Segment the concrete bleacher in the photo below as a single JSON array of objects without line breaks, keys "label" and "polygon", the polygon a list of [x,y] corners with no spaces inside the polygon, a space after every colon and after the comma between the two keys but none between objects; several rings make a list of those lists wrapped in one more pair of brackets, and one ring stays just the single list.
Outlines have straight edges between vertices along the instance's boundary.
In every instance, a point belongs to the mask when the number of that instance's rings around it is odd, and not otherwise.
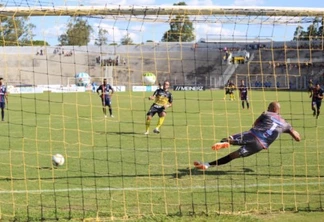
[{"label": "concrete bleacher", "polygon": [[[76,73],[81,72],[85,72],[89,73],[91,77],[105,77],[105,68],[96,62],[96,57],[108,55],[116,55],[120,58],[118,66],[114,66],[114,85],[132,85],[141,84],[142,80],[142,74],[146,72],[152,72],[157,75],[158,81],[169,80],[174,84],[209,84],[209,79],[211,75],[221,75],[222,69],[226,70],[221,63],[222,54],[214,48],[201,47],[193,48],[191,44],[177,44],[179,43],[165,44],[160,44],[150,44],[126,46],[112,46],[98,47],[94,46],[82,47],[72,47],[64,46],[64,52],[71,52],[71,56],[64,56],[54,51],[57,47],[38,48],[34,47],[13,47],[3,48],[0,52],[0,72],[7,82],[38,85],[41,84],[60,84],[65,85],[69,83],[69,79],[73,78]],[[37,53],[42,48],[42,55]]]},{"label": "concrete bleacher", "polygon": [[317,81],[321,81],[323,77],[322,76],[324,72],[324,52],[319,48],[310,49],[306,47],[301,49],[293,48],[294,47],[287,48],[283,46],[274,48],[261,48],[254,51],[254,59],[246,66],[239,66],[235,72],[237,74],[236,78],[243,78],[240,76],[248,75],[252,86],[254,86],[254,82],[258,81],[271,83],[272,88],[277,86],[278,84],[280,88],[303,89],[307,88],[307,82],[309,78]]},{"label": "concrete bleacher", "polygon": [[[307,78],[316,79],[323,74],[324,66],[324,54],[321,47],[308,47],[305,42],[303,47],[296,49],[302,44],[294,42],[265,43],[259,49],[243,43],[231,44],[227,43],[200,43],[196,44],[188,43],[153,43],[125,46],[68,46],[61,47],[57,46],[39,47],[0,47],[0,74],[8,83],[41,85],[48,84],[57,84],[66,85],[70,83],[76,73],[83,72],[89,73],[90,76],[98,79],[105,76],[105,68],[95,59],[99,56],[118,56],[119,60],[118,66],[113,67],[113,85],[142,85],[142,73],[151,72],[156,74],[159,82],[167,79],[174,85],[204,85],[208,87],[218,88],[223,86],[229,79],[240,78],[245,75],[253,81],[270,81],[274,87],[279,82],[282,87],[288,87],[290,80],[294,82],[296,87],[303,88]],[[224,47],[234,50],[247,49],[250,55],[250,60],[244,64],[227,64],[222,60],[225,54]],[[70,52],[69,56],[59,55],[63,51]],[[43,55],[39,55],[41,49]]]},{"label": "concrete bleacher", "polygon": [[90,71],[91,66],[89,66],[90,56],[86,54],[75,54],[74,56],[68,57],[50,54],[39,55],[33,54],[23,54],[7,53],[1,55],[0,66],[0,71],[1,75],[5,78],[7,83],[22,84],[30,84],[34,85],[45,84],[59,84],[66,85],[69,77],[73,77],[76,73],[81,72],[86,72]]}]

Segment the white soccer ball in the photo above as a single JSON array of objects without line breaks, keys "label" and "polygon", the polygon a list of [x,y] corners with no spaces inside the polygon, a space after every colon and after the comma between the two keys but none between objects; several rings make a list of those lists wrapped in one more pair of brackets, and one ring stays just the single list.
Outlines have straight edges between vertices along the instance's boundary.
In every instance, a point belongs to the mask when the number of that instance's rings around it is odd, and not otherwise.
[{"label": "white soccer ball", "polygon": [[89,74],[87,73],[82,72],[75,75],[75,85],[78,86],[86,86],[90,85],[91,81],[91,78]]},{"label": "white soccer ball", "polygon": [[58,166],[62,166],[64,164],[65,160],[64,156],[60,154],[56,154],[52,156],[52,161],[53,165],[57,167]]},{"label": "white soccer ball", "polygon": [[144,81],[145,85],[152,85],[156,82],[156,78],[155,74],[148,72],[146,73],[144,73],[142,77],[143,79],[143,83]]}]

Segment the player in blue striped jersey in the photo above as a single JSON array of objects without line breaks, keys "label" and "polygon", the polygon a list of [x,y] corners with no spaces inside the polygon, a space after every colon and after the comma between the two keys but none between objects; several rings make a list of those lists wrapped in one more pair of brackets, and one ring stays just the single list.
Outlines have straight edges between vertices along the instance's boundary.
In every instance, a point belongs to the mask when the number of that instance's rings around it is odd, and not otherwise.
[{"label": "player in blue striped jersey", "polygon": [[7,88],[3,83],[3,78],[0,78],[0,102],[1,116],[1,120],[4,121],[4,113],[5,115],[4,111],[6,106],[6,103],[8,103],[8,97]]},{"label": "player in blue striped jersey", "polygon": [[107,111],[106,106],[110,107],[109,108],[109,111],[110,117],[114,117],[112,111],[111,102],[111,98],[114,93],[114,90],[111,85],[107,83],[107,79],[104,79],[102,84],[98,87],[96,91],[100,97],[102,101],[103,111],[106,119],[107,115]]},{"label": "player in blue striped jersey", "polygon": [[319,117],[321,105],[323,97],[324,92],[322,88],[321,88],[319,83],[315,84],[315,87],[312,88],[310,98],[312,98],[312,104],[313,116],[316,116],[317,119]]},{"label": "player in blue striped jersey", "polygon": [[248,89],[246,85],[245,84],[244,80],[241,80],[241,84],[238,89],[239,89],[240,97],[242,103],[242,107],[244,110],[245,106],[245,102],[247,106],[247,109],[249,109],[250,105],[249,106],[248,94]]}]

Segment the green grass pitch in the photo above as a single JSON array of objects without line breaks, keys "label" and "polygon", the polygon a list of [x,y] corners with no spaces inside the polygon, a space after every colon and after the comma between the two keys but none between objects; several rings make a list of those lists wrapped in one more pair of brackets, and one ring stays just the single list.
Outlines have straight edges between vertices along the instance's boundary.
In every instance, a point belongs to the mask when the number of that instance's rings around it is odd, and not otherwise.
[{"label": "green grass pitch", "polygon": [[[91,93],[77,93],[53,94],[55,93],[10,95],[5,122],[0,122],[0,210],[1,220],[34,220],[103,218],[107,220],[118,219],[134,219],[156,216],[161,217],[228,214],[293,211],[322,211],[324,200],[324,153],[323,142],[324,112],[318,120],[313,117],[307,92],[265,91],[250,91],[251,109],[242,109],[240,101],[223,100],[223,91],[173,92],[174,104],[168,113],[159,135],[152,132],[157,122],[157,117],[153,118],[149,136],[144,135],[145,127],[145,115],[152,102],[146,99],[150,93],[117,92],[112,99],[115,118],[104,118],[98,95]],[[257,117],[265,110],[270,102],[276,100],[281,103],[281,114],[302,135],[302,142],[296,142],[287,134],[282,135],[269,149],[247,158],[235,160],[229,164],[203,172],[193,169],[193,160],[211,161],[223,156],[239,147],[232,147],[216,152],[210,149],[211,145],[226,136],[249,129]],[[63,166],[55,169],[51,164],[51,156],[56,153],[62,153],[67,160]]]}]

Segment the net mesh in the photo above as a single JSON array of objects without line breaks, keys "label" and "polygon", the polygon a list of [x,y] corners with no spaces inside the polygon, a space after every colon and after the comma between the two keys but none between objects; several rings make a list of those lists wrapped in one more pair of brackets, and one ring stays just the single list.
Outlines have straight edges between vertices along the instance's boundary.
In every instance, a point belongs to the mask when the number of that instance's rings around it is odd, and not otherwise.
[{"label": "net mesh", "polygon": [[[323,177],[322,122],[313,117],[308,91],[309,81],[323,83],[323,28],[322,9],[165,6],[157,7],[74,6],[74,2],[58,7],[53,2],[37,1],[7,1],[2,3],[0,22],[0,72],[9,93],[4,120],[0,127],[1,146],[0,165],[0,218],[6,220],[48,220],[52,219],[127,220],[157,216],[236,214],[243,212],[305,211],[323,210]],[[223,166],[201,171],[193,168],[194,160],[213,161],[237,149],[233,147],[215,152],[209,148],[223,137],[248,130],[259,115],[266,110],[270,101],[280,101],[282,109],[281,113],[304,138],[300,143],[293,142],[289,136],[283,135],[269,149],[247,158],[241,158]],[[170,81],[174,99],[173,107],[169,108],[160,134],[153,133],[158,117],[152,119],[149,135],[144,135],[146,114],[153,102],[146,99],[166,80]],[[113,118],[105,116],[97,89],[106,78],[115,90],[111,98]],[[250,107],[243,109],[238,89],[242,79],[248,87]],[[58,152],[65,157],[65,164],[56,168],[52,164],[52,156]],[[175,42],[161,41],[173,22],[183,28],[167,34],[167,38],[177,38]],[[193,24],[194,41],[187,42],[183,39],[188,36],[185,27],[189,21]],[[227,96],[224,86],[230,80],[235,85],[232,97]],[[144,79],[144,73],[153,73],[157,79],[150,84],[151,79]],[[83,29],[67,30],[77,23],[83,25]]]}]

